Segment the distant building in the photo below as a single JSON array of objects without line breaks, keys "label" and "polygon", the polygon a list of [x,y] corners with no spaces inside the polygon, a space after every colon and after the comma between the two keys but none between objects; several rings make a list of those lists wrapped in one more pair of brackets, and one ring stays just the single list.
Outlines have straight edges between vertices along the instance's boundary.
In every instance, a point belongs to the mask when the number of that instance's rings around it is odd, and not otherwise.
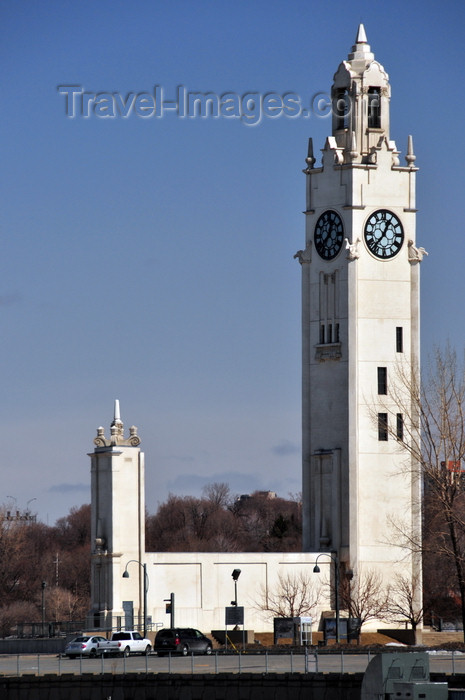
[{"label": "distant building", "polygon": [[37,515],[32,513],[27,510],[22,512],[18,510],[14,511],[7,510],[3,518],[4,521],[13,522],[28,522],[35,523],[37,520]]}]

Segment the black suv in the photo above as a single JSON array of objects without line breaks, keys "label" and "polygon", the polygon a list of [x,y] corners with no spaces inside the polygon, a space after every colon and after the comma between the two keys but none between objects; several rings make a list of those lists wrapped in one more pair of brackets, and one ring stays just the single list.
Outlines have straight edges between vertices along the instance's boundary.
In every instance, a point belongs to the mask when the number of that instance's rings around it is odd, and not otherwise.
[{"label": "black suv", "polygon": [[160,656],[170,653],[177,653],[186,656],[191,653],[211,654],[212,650],[212,642],[206,636],[196,629],[188,628],[175,628],[171,629],[162,629],[157,632],[154,645],[154,650]]}]

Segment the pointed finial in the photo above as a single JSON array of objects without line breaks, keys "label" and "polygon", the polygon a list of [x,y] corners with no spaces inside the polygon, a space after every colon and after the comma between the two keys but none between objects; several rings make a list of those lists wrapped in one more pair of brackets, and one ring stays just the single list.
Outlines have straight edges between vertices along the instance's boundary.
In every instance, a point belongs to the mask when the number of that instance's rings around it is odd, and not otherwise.
[{"label": "pointed finial", "polygon": [[355,44],[348,56],[348,61],[362,61],[367,66],[374,60],[374,56],[368,43],[364,25],[360,22],[357,33]]},{"label": "pointed finial", "polygon": [[119,400],[115,400],[114,411],[114,418],[111,424],[111,438],[112,444],[118,444],[123,439],[124,431],[124,427],[120,417],[120,411]]},{"label": "pointed finial", "polygon": [[359,25],[355,43],[357,44],[364,43],[368,43],[366,34],[365,29],[363,23],[360,23]]},{"label": "pointed finial", "polygon": [[307,165],[307,168],[302,171],[306,174],[309,174],[309,171],[313,168],[315,161],[316,163],[316,158],[314,157],[313,148],[313,142],[312,138],[309,138],[308,143],[308,149],[306,161]]},{"label": "pointed finial", "polygon": [[413,167],[416,159],[416,156],[414,155],[413,146],[413,139],[412,135],[409,135],[408,138],[407,155],[406,153],[405,159],[407,163],[408,167]]}]

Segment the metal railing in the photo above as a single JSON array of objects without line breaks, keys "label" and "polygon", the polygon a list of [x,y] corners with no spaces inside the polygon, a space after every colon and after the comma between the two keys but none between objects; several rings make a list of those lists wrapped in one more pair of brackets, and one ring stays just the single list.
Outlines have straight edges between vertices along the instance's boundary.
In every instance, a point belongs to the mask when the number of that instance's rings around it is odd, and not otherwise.
[{"label": "metal railing", "polygon": [[[371,652],[363,653],[336,652],[321,654],[315,649],[305,649],[301,652],[242,652],[226,654],[220,651],[207,656],[190,654],[186,657],[174,654],[159,658],[154,652],[148,655],[136,655],[128,657],[104,655],[96,658],[89,658],[85,656],[69,659],[62,655],[34,654],[0,655],[0,676],[19,676],[25,674],[43,675],[48,674],[68,674],[81,675],[85,673],[102,674],[108,673],[115,674],[153,674],[162,673],[175,674],[262,673],[299,673],[303,674],[320,673],[363,673],[373,656]],[[452,651],[430,655],[430,671],[454,675],[465,674],[465,654]]]},{"label": "metal railing", "polygon": [[[97,626],[89,624],[90,620],[70,621],[55,621],[35,622],[27,622],[17,623],[14,636],[21,639],[30,638],[47,638],[64,636],[86,632],[107,636],[111,635],[114,631],[120,631],[128,628],[124,623],[124,619],[120,616],[115,616],[110,620],[110,624],[105,626]],[[133,623],[130,629],[136,630],[142,633],[144,629],[144,621],[143,616],[134,616]],[[147,623],[147,631],[156,631],[163,626],[162,622],[152,622],[151,617]]]}]

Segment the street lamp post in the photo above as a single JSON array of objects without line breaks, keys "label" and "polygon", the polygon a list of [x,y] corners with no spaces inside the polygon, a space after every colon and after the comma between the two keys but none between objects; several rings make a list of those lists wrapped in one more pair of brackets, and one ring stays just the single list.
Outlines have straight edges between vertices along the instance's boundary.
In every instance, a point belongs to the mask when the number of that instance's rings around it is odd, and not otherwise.
[{"label": "street lamp post", "polygon": [[129,560],[126,565],[125,570],[122,576],[124,578],[129,578],[129,573],[127,569],[129,563],[135,562],[141,566],[143,570],[144,580],[143,610],[143,635],[145,639],[147,632],[147,601],[148,581],[148,577],[147,572],[146,565],[137,560]]},{"label": "street lamp post", "polygon": [[235,600],[230,602],[234,605],[237,609],[237,581],[241,573],[241,569],[234,569],[232,573],[232,577],[234,581],[235,591]]},{"label": "street lamp post", "polygon": [[42,595],[42,635],[45,636],[45,589],[47,585],[46,581],[42,581],[41,585]]},{"label": "street lamp post", "polygon": [[335,572],[335,597],[336,619],[336,642],[339,643],[340,641],[340,627],[339,623],[340,619],[339,602],[339,564],[338,559],[337,552],[333,552],[332,554],[328,553],[320,553],[317,557],[313,571],[315,573],[320,573],[320,568],[318,565],[318,561],[321,556],[325,556],[330,558],[334,562]]}]

